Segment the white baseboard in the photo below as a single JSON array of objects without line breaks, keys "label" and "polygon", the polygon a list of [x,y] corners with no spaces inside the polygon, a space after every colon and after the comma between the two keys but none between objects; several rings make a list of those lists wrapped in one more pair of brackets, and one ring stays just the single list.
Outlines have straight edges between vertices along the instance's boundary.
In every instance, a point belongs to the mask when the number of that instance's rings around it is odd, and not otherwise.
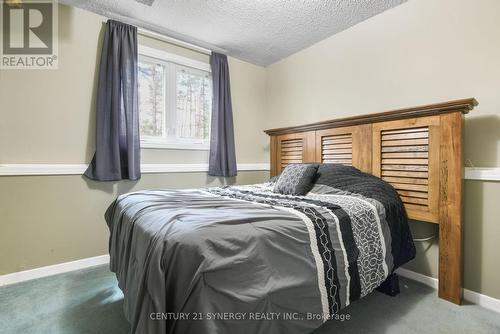
[{"label": "white baseboard", "polygon": [[[59,274],[109,263],[109,255],[102,255],[94,257],[43,267],[0,276],[0,286],[3,286],[30,280]],[[464,299],[469,302],[483,307],[490,310],[500,313],[500,300],[466,289],[464,289]],[[397,268],[396,273],[409,279],[419,282],[436,290],[438,287],[438,280],[434,278],[402,268]]]},{"label": "white baseboard", "polygon": [[103,255],[94,257],[68,262],[38,268],[24,271],[17,272],[0,276],[0,286],[12,284],[30,280],[54,275],[59,274],[103,264],[109,263],[109,255]]},{"label": "white baseboard", "polygon": [[500,300],[489,296],[485,295],[466,289],[464,289],[463,294],[463,299],[471,303],[479,305],[487,309],[500,313]]},{"label": "white baseboard", "polygon": [[[500,300],[495,298],[484,295],[477,292],[466,289],[463,289],[463,296],[464,300],[473,304],[476,304],[490,310],[500,313]],[[431,277],[402,268],[397,268],[396,273],[403,277],[419,282],[436,290],[438,289],[438,279]]]}]

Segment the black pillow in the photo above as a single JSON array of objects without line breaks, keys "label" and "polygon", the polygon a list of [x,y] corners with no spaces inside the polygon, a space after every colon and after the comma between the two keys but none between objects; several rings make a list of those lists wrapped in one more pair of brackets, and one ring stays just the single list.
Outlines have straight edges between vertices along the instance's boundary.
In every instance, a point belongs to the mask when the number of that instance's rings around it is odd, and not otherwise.
[{"label": "black pillow", "polygon": [[289,195],[305,195],[313,187],[318,165],[314,164],[288,164],[279,177],[273,188],[273,192]]},{"label": "black pillow", "polygon": [[398,195],[395,189],[388,183],[373,175],[362,172],[354,167],[337,164],[321,164],[317,171],[317,176],[313,190],[316,192],[316,186],[327,186],[335,189],[359,194],[370,198],[379,199],[383,196],[390,196],[394,198],[398,198]]},{"label": "black pillow", "polygon": [[326,185],[332,187],[341,188],[342,184],[346,182],[350,184],[351,183],[351,178],[355,178],[357,180],[363,180],[362,176],[369,176],[354,167],[340,164],[328,163],[319,165],[317,172],[317,178],[315,182],[317,184]]}]

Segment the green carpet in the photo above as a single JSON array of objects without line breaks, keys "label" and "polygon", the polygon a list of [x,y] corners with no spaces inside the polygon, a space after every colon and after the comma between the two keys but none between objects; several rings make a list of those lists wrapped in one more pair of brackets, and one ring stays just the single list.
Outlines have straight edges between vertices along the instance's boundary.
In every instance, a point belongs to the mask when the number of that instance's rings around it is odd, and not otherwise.
[{"label": "green carpet", "polygon": [[[0,333],[30,334],[35,333],[68,334],[98,333],[113,334],[129,332],[129,326],[123,315],[122,306],[123,295],[118,288],[114,274],[109,271],[107,266],[100,266],[87,269],[16,284],[0,288]],[[345,309],[342,313],[351,315],[348,321],[330,321],[314,332],[315,334],[360,333],[395,333],[399,334],[418,333],[500,333],[500,315],[493,312],[474,305],[457,306],[437,298],[434,290],[415,282],[401,279],[401,294],[394,298],[375,292]]]}]

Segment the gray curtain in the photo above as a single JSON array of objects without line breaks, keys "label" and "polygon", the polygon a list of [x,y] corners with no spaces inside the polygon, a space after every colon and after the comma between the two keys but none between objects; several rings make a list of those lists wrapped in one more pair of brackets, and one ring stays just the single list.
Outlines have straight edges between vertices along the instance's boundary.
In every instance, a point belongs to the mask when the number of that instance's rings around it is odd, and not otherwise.
[{"label": "gray curtain", "polygon": [[103,44],[100,64],[97,96],[96,145],[96,152],[89,166],[84,175],[91,179],[102,181],[112,181],[125,179],[136,180],[140,178],[140,151],[139,128],[137,66],[137,28],[117,21],[109,20],[106,25],[106,30]]},{"label": "gray curtain", "polygon": [[211,56],[210,62],[212,73],[213,89],[212,117],[210,146],[209,169],[208,174],[212,176],[220,176],[229,177],[237,175],[233,122],[229,70],[226,56],[214,52]]}]

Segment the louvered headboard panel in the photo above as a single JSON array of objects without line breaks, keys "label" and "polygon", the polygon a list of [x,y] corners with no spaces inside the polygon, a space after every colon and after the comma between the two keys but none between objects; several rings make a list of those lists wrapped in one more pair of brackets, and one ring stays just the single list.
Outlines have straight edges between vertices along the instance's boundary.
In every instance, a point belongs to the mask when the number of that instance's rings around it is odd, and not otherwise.
[{"label": "louvered headboard panel", "polygon": [[384,180],[390,183],[397,189],[401,196],[403,203],[408,204],[415,207],[415,209],[428,211],[428,170],[429,130],[427,126],[419,128],[392,130],[385,130],[381,131],[381,175]]},{"label": "louvered headboard panel", "polygon": [[439,209],[438,205],[439,191],[439,130],[440,120],[438,115],[424,118],[378,123],[373,125],[373,174],[380,177],[392,185],[398,192],[405,206],[410,218],[438,223],[439,219]]},{"label": "louvered headboard panel", "polygon": [[303,144],[304,138],[296,138],[294,139],[285,139],[281,141],[281,168],[283,168],[287,165],[291,163],[301,163],[303,156]]},{"label": "louvered headboard panel", "polygon": [[279,174],[287,165],[293,163],[314,162],[315,148],[315,132],[305,132],[294,134],[284,135],[276,137],[276,144],[278,148],[277,152],[280,152],[276,157],[276,163],[272,163],[274,170],[271,174],[275,175]]},{"label": "louvered headboard panel", "polygon": [[321,138],[321,156],[320,158],[322,163],[338,163],[352,166],[352,133],[346,133],[348,134],[326,135]]},{"label": "louvered headboard panel", "polygon": [[371,145],[372,135],[371,124],[366,125],[352,126],[321,130],[316,132],[316,162],[327,163],[338,163],[355,167],[365,172],[371,173]]}]

